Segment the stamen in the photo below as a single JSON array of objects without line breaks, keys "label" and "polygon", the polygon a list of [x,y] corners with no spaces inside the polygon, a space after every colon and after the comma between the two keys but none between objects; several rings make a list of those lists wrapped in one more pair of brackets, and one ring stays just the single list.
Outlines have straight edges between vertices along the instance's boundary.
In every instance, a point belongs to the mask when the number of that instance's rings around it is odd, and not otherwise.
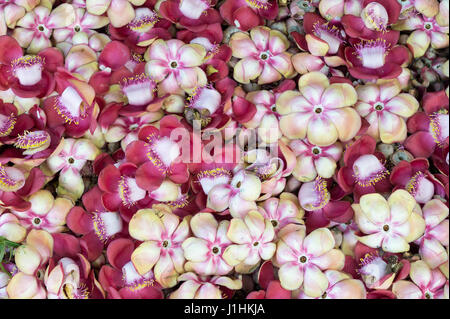
[{"label": "stamen", "polygon": [[156,12],[152,11],[150,12],[152,13],[135,19],[128,24],[128,28],[134,31],[141,31],[145,32],[150,27],[151,27],[156,24],[159,20],[159,18]]},{"label": "stamen", "polygon": [[119,182],[119,195],[122,200],[122,203],[129,208],[130,207],[134,205],[136,203],[131,199],[130,195],[130,191],[129,186],[124,176],[122,176]]},{"label": "stamen", "polygon": [[[445,141],[448,136],[448,110],[444,109],[438,111],[433,113],[429,116],[430,120],[430,127],[429,125],[430,132],[436,144],[441,148],[445,146]],[[447,129],[442,130],[442,126]],[[447,123],[444,122],[446,121]]]},{"label": "stamen", "polygon": [[421,179],[425,177],[424,173],[420,171],[413,176],[406,186],[406,190],[412,195],[414,196],[418,193],[417,192],[419,185]]},{"label": "stamen", "polygon": [[216,168],[211,170],[206,170],[202,171],[197,174],[197,179],[199,180],[203,178],[213,178],[221,176],[227,176],[231,178],[231,176],[232,176],[230,171],[225,169],[221,167]]},{"label": "stamen", "polygon": [[22,149],[32,149],[41,147],[47,143],[49,142],[50,138],[49,134],[47,132],[43,131],[33,131],[35,132],[24,131],[24,135],[18,135],[17,139],[14,145],[16,147]]},{"label": "stamen", "polygon": [[258,0],[245,0],[247,4],[251,7],[252,7],[256,9],[262,9],[267,10],[270,6],[271,8],[271,3],[267,2],[265,2],[269,0],[264,1]]},{"label": "stamen", "polygon": [[39,56],[28,55],[21,57],[15,59],[11,62],[12,72],[19,81],[21,85],[29,86],[34,85],[40,81],[42,77],[43,66],[45,59]]},{"label": "stamen", "polygon": [[12,113],[7,117],[5,116],[0,114],[0,120],[2,124],[0,127],[0,137],[8,136],[14,128],[17,120],[16,116]]},{"label": "stamen", "polygon": [[342,36],[340,29],[334,25],[331,26],[329,22],[325,23],[321,23],[318,21],[316,21],[313,26],[313,34],[329,44],[330,49],[329,51],[333,54],[337,52],[341,43],[346,42]]},{"label": "stamen", "polygon": [[362,156],[354,163],[353,168],[353,176],[356,180],[359,185],[364,187],[373,186],[380,181],[386,178],[390,173],[380,161],[373,155],[368,154]]},{"label": "stamen", "polygon": [[354,46],[355,52],[352,54],[356,54],[358,58],[362,61],[363,66],[372,69],[380,68],[384,65],[386,56],[389,52],[390,44],[383,39],[378,39],[374,40],[363,40]]},{"label": "stamen", "polygon": [[101,214],[97,212],[96,211],[92,217],[93,221],[93,227],[96,234],[101,242],[106,243],[109,238],[108,237],[106,233],[106,230],[104,222],[100,215]]},{"label": "stamen", "polygon": [[15,180],[10,177],[7,173],[4,167],[0,165],[0,184],[4,190],[13,189],[20,183],[24,181],[19,180]]}]

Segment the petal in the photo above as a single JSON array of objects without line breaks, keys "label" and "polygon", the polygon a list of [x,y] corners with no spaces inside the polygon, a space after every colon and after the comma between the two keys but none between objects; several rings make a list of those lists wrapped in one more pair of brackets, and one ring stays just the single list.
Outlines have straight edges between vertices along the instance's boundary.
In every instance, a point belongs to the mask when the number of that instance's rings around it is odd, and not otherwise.
[{"label": "petal", "polygon": [[399,299],[421,299],[423,295],[422,291],[415,285],[412,283],[408,281],[404,280],[400,280],[400,281],[395,282],[392,287],[392,291],[396,296]]},{"label": "petal", "polygon": [[214,242],[216,235],[218,223],[212,214],[208,213],[198,213],[191,219],[190,224],[192,231],[195,236],[206,240],[210,242]]},{"label": "petal", "polygon": [[337,131],[339,140],[345,142],[350,140],[356,136],[359,131],[361,127],[361,118],[357,112],[353,108],[347,107],[343,108],[329,111],[325,111],[327,116],[333,123]]},{"label": "petal", "polygon": [[148,209],[143,209],[134,214],[129,223],[129,232],[132,237],[140,241],[151,240],[157,241],[161,240],[164,227],[160,219],[155,213],[154,210]]},{"label": "petal", "polygon": [[386,236],[383,241],[382,243],[382,247],[384,251],[394,253],[399,253],[408,251],[410,247],[408,243],[400,236],[396,234],[391,234],[387,236]]},{"label": "petal", "polygon": [[415,114],[419,107],[419,103],[414,96],[410,95],[411,94],[402,93],[388,101],[385,105],[388,111],[403,117],[407,118]]},{"label": "petal", "polygon": [[183,242],[182,246],[184,253],[185,258],[190,261],[195,262],[202,262],[206,261],[208,257],[207,257],[210,250],[207,245],[208,244],[205,240],[197,238],[192,237],[187,239]]},{"label": "petal", "polygon": [[334,238],[330,230],[326,228],[320,228],[313,231],[308,235],[304,238],[303,246],[308,254],[317,257],[322,255],[328,252],[334,248],[335,242]]},{"label": "petal", "polygon": [[286,263],[279,268],[278,274],[281,284],[284,289],[291,290],[299,289],[303,282],[304,276],[303,272],[300,268],[297,263]]},{"label": "petal", "polygon": [[262,71],[262,67],[257,59],[252,57],[248,57],[241,60],[235,65],[234,70],[233,76],[235,80],[241,83],[248,83],[252,80],[256,79],[260,75]]},{"label": "petal", "polygon": [[152,241],[146,241],[136,248],[132,254],[131,259],[134,266],[140,275],[144,275],[151,270],[160,257],[160,248],[156,242]]},{"label": "petal", "polygon": [[328,280],[327,278],[318,267],[312,265],[307,267],[306,268],[304,278],[303,289],[306,294],[311,297],[316,298],[322,296],[325,291],[328,287]]},{"label": "petal", "polygon": [[389,219],[390,215],[390,208],[385,198],[380,194],[375,193],[373,194],[367,194],[362,196],[360,200],[360,206],[363,214],[373,223],[379,225],[385,223]]},{"label": "petal", "polygon": [[388,200],[388,205],[390,206],[391,216],[390,220],[393,225],[399,225],[405,223],[409,218],[416,204],[416,202],[412,195],[404,190],[400,189],[391,194]]},{"label": "petal", "polygon": [[322,116],[314,116],[308,123],[307,136],[308,140],[313,144],[320,146],[328,146],[336,142],[338,138],[338,132],[335,125],[333,123],[328,117]]},{"label": "petal", "polygon": [[428,288],[429,285],[432,279],[432,273],[430,269],[424,261],[419,260],[415,262],[411,263],[410,273],[410,277],[413,282],[420,288],[423,289]]}]

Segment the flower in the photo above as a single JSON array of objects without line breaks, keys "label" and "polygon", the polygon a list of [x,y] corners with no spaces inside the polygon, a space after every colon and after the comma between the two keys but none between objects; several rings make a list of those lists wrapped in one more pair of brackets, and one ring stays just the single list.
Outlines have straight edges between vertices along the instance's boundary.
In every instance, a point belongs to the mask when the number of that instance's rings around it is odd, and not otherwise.
[{"label": "flower", "polygon": [[90,13],[98,16],[102,15],[106,12],[110,22],[114,27],[121,27],[132,21],[135,17],[135,11],[132,5],[140,6],[144,4],[146,0],[86,0],[86,10]]},{"label": "flower", "polygon": [[370,125],[366,133],[374,138],[387,144],[391,144],[397,142],[403,142],[407,136],[406,120],[415,114],[419,107],[419,102],[411,95],[407,93],[400,93],[401,89],[398,80],[393,80],[381,85],[369,84],[361,85],[356,88],[358,95],[358,101],[355,106],[358,113],[368,121]]},{"label": "flower", "polygon": [[228,24],[233,25],[243,31],[246,31],[258,25],[262,25],[265,19],[271,20],[275,19],[278,13],[278,2],[273,0],[226,0],[220,8],[220,13],[223,18]]},{"label": "flower", "polygon": [[158,91],[160,95],[168,93],[180,93],[191,90],[198,86],[206,85],[207,80],[206,75],[200,67],[203,63],[206,54],[206,50],[203,46],[196,44],[186,44],[179,40],[174,39],[166,41],[159,39],[152,43],[144,55],[147,62],[145,68],[148,75],[152,79],[158,83]]},{"label": "flower", "polygon": [[233,76],[235,80],[241,83],[248,83],[252,80],[258,79],[258,84],[264,84],[274,82],[284,78],[291,78],[295,73],[290,59],[292,54],[286,52],[289,47],[289,42],[285,36],[279,31],[264,27],[254,27],[249,33],[239,32],[234,33],[231,38],[229,43],[234,57],[241,59],[235,66]]},{"label": "flower", "polygon": [[75,22],[75,12],[74,7],[70,4],[64,3],[53,9],[42,5],[36,6],[33,10],[26,13],[24,17],[17,21],[17,26],[13,31],[12,35],[23,48],[27,48],[27,52],[31,54],[35,54],[44,49],[52,46],[50,40],[53,30],[55,30],[67,27]]},{"label": "flower", "polygon": [[219,224],[211,213],[198,212],[190,221],[190,225],[192,232],[195,237],[188,237],[182,244],[184,255],[187,261],[185,265],[186,272],[193,271],[202,276],[216,275],[221,276],[227,275],[234,268],[224,260],[224,252],[232,242],[227,236],[227,231],[229,228],[229,221],[223,220]]},{"label": "flower", "polygon": [[274,238],[275,234],[273,226],[269,220],[265,220],[263,216],[257,211],[250,211],[243,219],[237,218],[231,219],[229,227],[227,231],[227,236],[233,243],[226,248],[223,254],[223,258],[229,265],[234,266],[239,273],[251,272],[257,266],[261,260],[270,260],[276,251],[276,245],[272,242]]},{"label": "flower", "polygon": [[392,193],[387,201],[382,195],[376,193],[363,195],[360,200],[360,204],[353,204],[352,207],[355,213],[355,221],[359,228],[367,236],[358,236],[358,240],[369,247],[376,248],[381,247],[385,251],[395,253],[408,251],[410,247],[408,243],[414,241],[424,234],[425,226],[425,222],[421,215],[415,211],[417,203],[409,193],[400,189]]},{"label": "flower", "polygon": [[203,277],[191,272],[187,272],[179,276],[179,282],[184,281],[178,289],[170,294],[169,299],[226,299],[232,297],[228,294],[234,290],[238,290],[242,288],[242,279],[233,279],[229,277],[221,276]]},{"label": "flower", "polygon": [[278,274],[280,279],[281,285],[284,289],[293,290],[302,287],[305,294],[311,297],[321,297],[328,287],[328,279],[322,271],[329,269],[332,270],[341,270],[344,265],[344,255],[340,250],[334,249],[335,241],[330,231],[326,228],[320,228],[313,231],[305,237],[306,230],[304,226],[298,226],[292,229],[287,229],[285,233],[281,235],[277,245],[276,260],[280,267]]},{"label": "flower", "polygon": [[153,269],[156,281],[163,287],[168,288],[176,285],[178,276],[184,272],[184,264],[185,260],[182,247],[184,240],[189,237],[189,218],[185,217],[181,222],[178,216],[174,215],[169,207],[165,205],[153,205],[151,209],[143,209],[138,211],[131,219],[129,225],[130,236],[137,240],[144,242],[134,250],[131,256],[131,261],[139,274],[143,275]]},{"label": "flower", "polygon": [[303,139],[307,137],[310,143],[320,146],[330,146],[338,140],[345,142],[351,140],[358,132],[361,126],[361,118],[354,109],[350,107],[356,103],[357,97],[355,89],[350,85],[346,83],[335,83],[331,84],[328,78],[323,74],[319,72],[311,72],[300,77],[299,82],[299,86],[300,92],[289,90],[282,93],[277,100],[276,109],[281,116],[280,121],[280,126],[281,130],[285,136],[291,139]]},{"label": "flower", "polygon": [[90,140],[84,139],[76,139],[68,138],[63,141],[63,147],[59,153],[49,157],[46,162],[50,170],[54,174],[59,172],[59,184],[58,193],[68,195],[75,200],[81,197],[84,191],[84,183],[80,171],[83,168],[87,161],[93,161],[98,154],[100,153],[98,149]]},{"label": "flower", "polygon": [[27,229],[43,229],[50,233],[62,232],[67,229],[64,226],[66,222],[66,217],[73,205],[72,201],[66,198],[60,197],[55,199],[49,191],[45,190],[39,190],[30,196],[28,200],[31,204],[30,210],[20,211],[11,210],[12,213],[19,218],[21,225]]},{"label": "flower", "polygon": [[444,286],[446,282],[445,276],[437,269],[431,270],[424,261],[419,260],[411,264],[410,277],[412,281],[401,280],[395,283],[394,284],[392,290],[398,299],[444,299]]}]

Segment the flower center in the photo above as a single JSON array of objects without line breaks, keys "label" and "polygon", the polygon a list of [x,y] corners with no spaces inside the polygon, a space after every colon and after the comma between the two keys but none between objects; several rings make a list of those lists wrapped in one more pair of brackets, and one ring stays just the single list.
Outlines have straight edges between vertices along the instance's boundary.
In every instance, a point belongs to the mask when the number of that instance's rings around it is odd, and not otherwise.
[{"label": "flower center", "polygon": [[318,105],[314,107],[314,112],[317,114],[321,114],[323,111],[323,107],[322,105]]},{"label": "flower center", "polygon": [[260,59],[264,61],[268,59],[269,58],[269,54],[265,52],[264,52],[260,54]]},{"label": "flower center", "polygon": [[212,253],[215,255],[218,255],[220,252],[220,248],[216,246],[215,245],[212,249]]},{"label": "flower center", "polygon": [[38,29],[40,32],[44,32],[45,30],[45,26],[41,25],[40,26],[39,24]]},{"label": "flower center", "polygon": [[73,164],[75,162],[74,158],[70,157],[68,160],[68,162],[69,164]]},{"label": "flower center", "polygon": [[156,83],[148,77],[144,72],[140,74],[132,77],[123,78],[120,83],[121,90],[126,96],[130,105],[145,105],[152,101],[154,97],[154,93],[156,88]]},{"label": "flower center", "polygon": [[425,294],[425,298],[428,299],[433,299],[433,294],[427,291]]},{"label": "flower center", "polygon": [[267,10],[271,5],[271,3],[269,3],[269,0],[245,0],[247,4],[251,7],[255,9],[260,9]]},{"label": "flower center", "polygon": [[43,131],[33,131],[35,132],[24,131],[23,135],[19,134],[15,143],[14,146],[18,148],[26,150],[39,149],[46,145],[48,146],[50,143],[50,136],[47,132]]},{"label": "flower center", "polygon": [[82,98],[75,89],[69,86],[63,92],[55,101],[54,108],[57,112],[65,121],[67,123],[71,124],[72,122],[77,125],[81,119],[85,118],[86,114],[86,107],[85,103]]},{"label": "flower center", "polygon": [[321,297],[323,299],[325,299],[327,297],[327,293],[325,292],[324,292]]},{"label": "flower center", "polygon": [[432,30],[433,28],[433,24],[429,22],[427,22],[424,24],[424,28],[427,30]]},{"label": "flower center", "polygon": [[259,245],[259,241],[258,243],[257,241],[253,243],[253,246],[256,247]]},{"label": "flower center", "polygon": [[312,148],[312,152],[314,155],[318,155],[321,154],[321,150],[320,147],[315,146],[315,147]]},{"label": "flower center", "polygon": [[29,86],[34,85],[40,81],[42,77],[42,72],[45,59],[39,56],[35,55],[28,55],[15,59],[11,62],[12,72],[19,81],[20,85]]},{"label": "flower center", "polygon": [[337,53],[339,47],[344,40],[341,34],[341,30],[336,26],[332,25],[328,22],[324,24],[318,21],[313,24],[313,34],[318,37],[329,45],[329,49],[328,53],[333,54]]},{"label": "flower center", "polygon": [[434,113],[429,116],[430,120],[429,131],[433,138],[435,142],[439,147],[443,147],[445,144],[445,142],[449,135],[449,119],[448,110],[444,109]]},{"label": "flower center", "polygon": [[144,33],[151,29],[159,20],[158,16],[157,16],[156,12],[152,11],[143,13],[140,13],[145,15],[139,15],[139,13],[136,9],[136,18],[128,24],[128,28],[132,30],[133,31],[140,32]]},{"label": "flower center", "polygon": [[36,218],[33,219],[33,223],[36,225],[39,225],[41,223],[41,219],[36,217]]},{"label": "flower center", "polygon": [[383,230],[386,232],[388,232],[390,228],[389,225],[388,226],[387,224],[383,226]]},{"label": "flower center", "polygon": [[170,66],[173,70],[174,69],[178,67],[178,63],[176,61],[172,61],[170,64]]},{"label": "flower center", "polygon": [[376,69],[384,66],[385,62],[385,58],[389,51],[390,44],[386,43],[385,39],[377,39],[375,40],[364,40],[354,46],[357,57],[361,60],[364,67],[372,69]]},{"label": "flower center", "polygon": [[8,116],[6,116],[2,114],[0,114],[0,137],[8,136],[14,128],[17,120],[16,116],[12,113]]},{"label": "flower center", "polygon": [[301,256],[299,259],[300,263],[306,263],[307,261],[307,257],[305,256]]},{"label": "flower center", "polygon": [[80,32],[81,31],[81,27],[77,25],[77,26],[74,27],[74,31],[76,32]]},{"label": "flower center", "polygon": [[272,220],[270,221],[273,227],[276,228],[279,224],[280,223],[276,220]]},{"label": "flower center", "polygon": [[163,248],[168,248],[170,246],[170,242],[168,240],[164,240],[162,244]]},{"label": "flower center", "polygon": [[374,105],[374,109],[378,111],[382,111],[384,108],[384,104],[382,102],[378,102]]}]

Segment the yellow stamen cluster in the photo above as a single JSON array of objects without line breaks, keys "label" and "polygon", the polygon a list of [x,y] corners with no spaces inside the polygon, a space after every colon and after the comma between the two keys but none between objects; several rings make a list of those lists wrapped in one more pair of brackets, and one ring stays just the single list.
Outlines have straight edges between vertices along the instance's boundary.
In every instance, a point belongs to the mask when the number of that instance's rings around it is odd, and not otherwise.
[{"label": "yellow stamen cluster", "polygon": [[405,187],[408,192],[413,195],[415,194],[419,185],[420,179],[425,175],[420,171],[414,175]]},{"label": "yellow stamen cluster", "polygon": [[435,142],[439,147],[443,147],[444,145],[443,141],[441,139],[441,127],[439,121],[439,116],[442,115],[446,115],[448,114],[448,110],[444,109],[442,109],[430,115],[430,129],[432,137]]},{"label": "yellow stamen cluster", "polygon": [[246,0],[246,3],[250,6],[256,9],[262,9],[266,10],[272,5],[269,3],[263,3],[257,0]]},{"label": "yellow stamen cluster", "polygon": [[[26,130],[22,135],[19,134],[15,143],[14,146],[21,149],[29,149],[38,148],[42,146],[47,143],[50,138],[49,135],[44,132],[43,133],[39,133],[31,132]],[[30,135],[34,135],[35,136],[30,136]]]},{"label": "yellow stamen cluster", "polygon": [[208,178],[212,178],[225,175],[231,177],[231,173],[227,170],[221,167],[217,167],[219,168],[214,168],[216,169],[202,171],[197,174],[197,179]]},{"label": "yellow stamen cluster", "polygon": [[0,137],[8,136],[14,128],[17,120],[16,116],[12,113],[11,113],[9,117],[6,121],[6,122],[2,128],[0,128]]}]

